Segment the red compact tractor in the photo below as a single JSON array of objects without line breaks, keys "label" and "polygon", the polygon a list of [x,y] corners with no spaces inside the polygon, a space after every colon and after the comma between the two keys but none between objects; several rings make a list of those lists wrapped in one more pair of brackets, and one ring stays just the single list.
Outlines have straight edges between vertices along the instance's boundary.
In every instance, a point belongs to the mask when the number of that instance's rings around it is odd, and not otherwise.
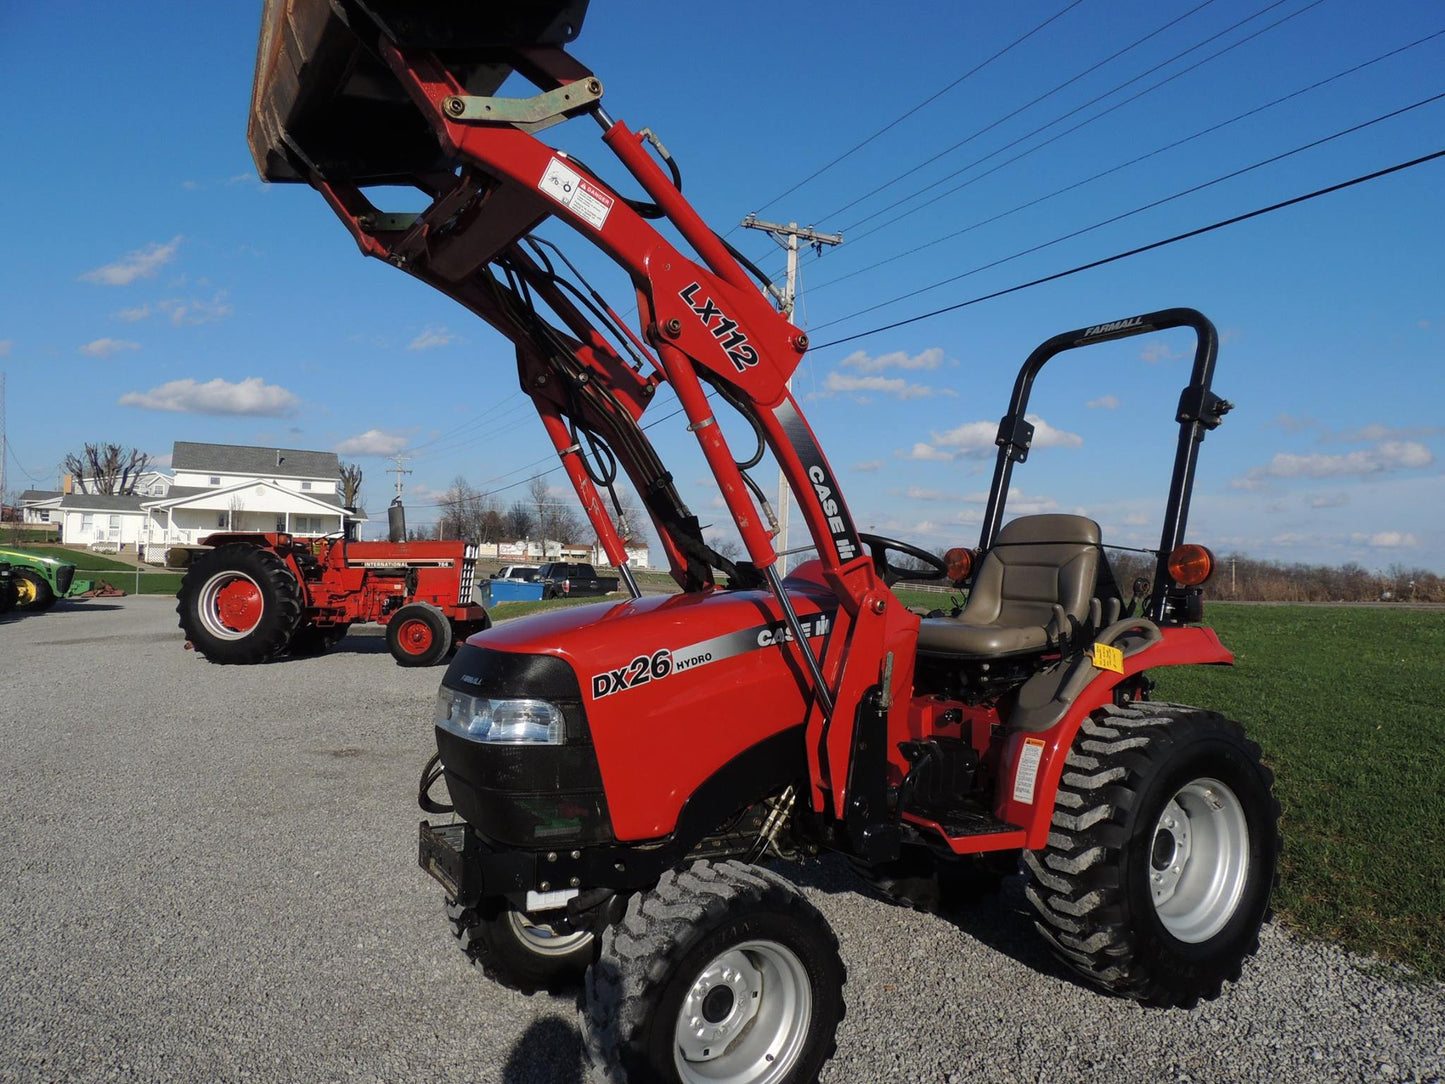
[{"label": "red compact tractor", "polygon": [[[602,107],[602,82],[563,48],[581,29],[585,0],[499,0],[483,5],[393,0],[268,0],[248,134],[262,176],[314,186],[366,253],[446,293],[515,342],[518,374],[599,538],[633,598],[545,613],[471,637],[446,670],[433,719],[437,753],[423,776],[420,863],[444,888],[456,938],[494,980],[527,989],[585,983],[581,1026],[590,1063],[607,1080],[789,1084],[813,1079],[834,1048],[845,975],[834,934],[798,889],[764,863],[840,853],[895,897],[924,905],[1021,868],[1038,928],[1060,960],[1102,989],[1160,1006],[1190,1006],[1238,976],[1268,912],[1279,844],[1272,778],[1238,725],[1207,710],[1151,700],[1155,667],[1232,662],[1214,632],[1198,624],[1209,552],[1184,543],[1197,450],[1229,406],[1210,390],[1218,337],[1200,313],[1178,308],[1098,324],[1049,339],[1026,362],[998,432],[998,462],[979,547],[943,559],[908,543],[859,533],[831,468],[787,385],[809,342],[771,303],[765,285],[683,198],[679,168],[650,131],[634,132]],[[1178,449],[1155,571],[1125,597],[1112,573],[1097,523],[1077,515],[1005,516],[1010,476],[1033,442],[1025,408],[1035,376],[1053,356],[1093,344],[1181,326],[1198,336],[1192,374],[1177,405]],[[710,547],[641,424],[662,383],[676,395],[747,550],[734,561]],[[624,470],[650,516],[681,594],[641,598],[602,495]],[[767,449],[784,472],[817,556],[785,575],[762,489],[746,475]],[[538,230],[547,225],[593,244],[629,276],[640,318],[635,333]],[[967,606],[924,616],[907,609],[891,586],[907,576],[888,553],[912,556],[969,590]],[[623,170],[602,171],[537,139],[537,132],[576,116],[595,124]],[[405,182],[429,201],[421,213],[387,213],[368,196]],[[495,96],[513,71],[538,87],[531,98]],[[444,776],[449,801],[429,795]]]},{"label": "red compact tractor", "polygon": [[454,645],[491,625],[485,609],[473,603],[477,551],[474,545],[458,541],[352,542],[341,539],[306,540],[286,534],[218,533],[206,537],[188,565],[178,595],[177,611],[189,644],[215,663],[260,663],[285,654],[318,654],[338,645],[354,622],[377,622],[385,625],[388,648],[402,666],[431,666],[446,659]]}]

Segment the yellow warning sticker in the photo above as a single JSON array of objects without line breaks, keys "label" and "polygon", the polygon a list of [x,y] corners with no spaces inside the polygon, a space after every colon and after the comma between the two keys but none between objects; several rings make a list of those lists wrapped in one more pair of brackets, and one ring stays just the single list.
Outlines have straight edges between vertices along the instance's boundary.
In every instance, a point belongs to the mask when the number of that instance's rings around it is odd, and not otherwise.
[{"label": "yellow warning sticker", "polygon": [[1101,670],[1107,670],[1123,674],[1123,654],[1121,650],[1115,647],[1096,642],[1092,645],[1093,649],[1093,666]]},{"label": "yellow warning sticker", "polygon": [[1012,798],[1017,802],[1029,804],[1033,803],[1040,761],[1046,744],[1044,740],[1036,738],[1026,738],[1019,754]]}]

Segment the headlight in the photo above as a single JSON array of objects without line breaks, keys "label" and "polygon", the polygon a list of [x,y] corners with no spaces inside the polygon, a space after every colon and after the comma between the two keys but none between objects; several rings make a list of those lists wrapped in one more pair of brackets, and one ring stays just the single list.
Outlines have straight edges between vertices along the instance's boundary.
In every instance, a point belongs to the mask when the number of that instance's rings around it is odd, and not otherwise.
[{"label": "headlight", "polygon": [[435,725],[466,740],[477,742],[516,744],[563,744],[565,733],[564,717],[557,706],[547,701],[536,699],[493,699],[474,696],[443,687],[439,692],[434,720]]}]

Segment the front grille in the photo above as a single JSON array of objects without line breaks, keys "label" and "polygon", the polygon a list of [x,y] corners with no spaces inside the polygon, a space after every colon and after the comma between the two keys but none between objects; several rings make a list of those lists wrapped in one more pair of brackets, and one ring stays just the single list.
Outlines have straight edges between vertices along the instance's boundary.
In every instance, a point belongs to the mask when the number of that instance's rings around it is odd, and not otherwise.
[{"label": "front grille", "polygon": [[56,592],[58,596],[65,596],[70,589],[75,571],[75,566],[66,564],[59,567],[56,572]]},{"label": "front grille", "polygon": [[463,606],[471,604],[475,581],[477,560],[479,551],[475,544],[466,544],[464,548],[464,557],[461,570],[459,594],[457,604]]}]

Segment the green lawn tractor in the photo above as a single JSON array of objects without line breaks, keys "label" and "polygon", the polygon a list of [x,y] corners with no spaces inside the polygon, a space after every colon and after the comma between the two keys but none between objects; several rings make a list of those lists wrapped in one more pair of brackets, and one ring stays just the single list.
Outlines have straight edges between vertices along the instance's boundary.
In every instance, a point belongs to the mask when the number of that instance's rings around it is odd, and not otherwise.
[{"label": "green lawn tractor", "polygon": [[[9,565],[11,586],[8,590],[0,583],[0,591],[12,600],[11,605],[22,610],[47,610],[58,598],[73,597],[92,591],[94,587],[92,580],[75,578],[76,565],[55,558],[39,556],[16,550],[0,549],[0,562]],[[12,608],[0,599],[0,612]]]}]

